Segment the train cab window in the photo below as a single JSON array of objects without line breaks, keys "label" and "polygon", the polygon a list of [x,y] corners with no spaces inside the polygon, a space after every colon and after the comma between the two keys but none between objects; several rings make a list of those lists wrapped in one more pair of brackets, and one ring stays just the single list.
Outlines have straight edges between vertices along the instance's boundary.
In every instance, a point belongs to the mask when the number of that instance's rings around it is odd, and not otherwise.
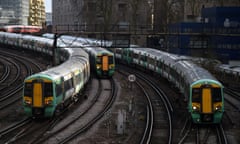
[{"label": "train cab window", "polygon": [[53,96],[53,88],[52,83],[45,83],[44,86],[44,96],[46,97]]},{"label": "train cab window", "polygon": [[25,83],[24,90],[24,95],[27,96],[31,96],[32,98],[33,93],[32,89],[33,91],[33,88],[32,83]]},{"label": "train cab window", "polygon": [[219,88],[212,88],[211,91],[214,103],[215,102],[221,102],[222,100],[221,93],[221,89]]},{"label": "train cab window", "polygon": [[193,88],[192,91],[192,102],[200,102],[201,98],[201,89],[199,88]]},{"label": "train cab window", "polygon": [[113,64],[113,56],[109,56],[108,58],[109,64]]},{"label": "train cab window", "polygon": [[102,62],[101,56],[97,56],[96,61],[97,64],[101,64]]}]

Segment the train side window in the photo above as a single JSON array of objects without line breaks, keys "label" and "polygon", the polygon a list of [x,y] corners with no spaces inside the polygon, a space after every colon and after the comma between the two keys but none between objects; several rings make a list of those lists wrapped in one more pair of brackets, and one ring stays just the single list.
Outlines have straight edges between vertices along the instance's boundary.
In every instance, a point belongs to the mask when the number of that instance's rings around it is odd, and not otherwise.
[{"label": "train side window", "polygon": [[221,89],[219,88],[213,88],[211,89],[212,97],[214,102],[221,102],[222,100],[221,93]]},{"label": "train side window", "polygon": [[24,95],[27,96],[31,96],[32,98],[33,94],[33,90],[32,92],[33,89],[33,87],[32,83],[25,83],[24,90]]},{"label": "train side window", "polygon": [[59,84],[57,84],[56,87],[56,96],[60,96],[62,93],[62,87],[61,83]]},{"label": "train side window", "polygon": [[145,55],[141,55],[140,60],[144,61],[144,63],[147,59],[147,56]]},{"label": "train side window", "polygon": [[199,88],[193,88],[192,91],[192,102],[200,102],[201,98],[201,89]]},{"label": "train side window", "polygon": [[138,59],[138,54],[137,53],[133,53],[133,58]]},{"label": "train side window", "polygon": [[149,64],[155,65],[155,59],[151,57],[147,60],[149,60]]},{"label": "train side window", "polygon": [[72,88],[73,86],[73,79],[72,78],[64,82],[64,87],[65,91],[66,91]]},{"label": "train side window", "polygon": [[44,96],[46,97],[53,96],[53,88],[52,83],[45,83],[44,86]]},{"label": "train side window", "polygon": [[162,66],[162,64],[161,60],[158,60],[157,62],[157,66],[160,67]]}]

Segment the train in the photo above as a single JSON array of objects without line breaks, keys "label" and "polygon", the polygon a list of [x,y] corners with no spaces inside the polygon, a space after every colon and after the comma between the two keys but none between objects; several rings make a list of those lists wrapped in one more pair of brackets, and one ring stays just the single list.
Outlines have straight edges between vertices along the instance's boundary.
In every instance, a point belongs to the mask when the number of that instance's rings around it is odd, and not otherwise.
[{"label": "train", "polygon": [[28,34],[40,34],[42,30],[42,27],[37,26],[23,25],[8,25],[0,27],[0,31],[7,32],[15,33]]},{"label": "train", "polygon": [[[63,35],[59,37],[59,41],[72,46],[73,47],[81,47],[88,53],[90,57],[90,61],[91,69],[92,73],[96,75],[99,78],[109,78],[113,76],[115,71],[115,59],[114,54],[110,51],[104,48],[100,47],[102,45],[102,41],[101,41],[94,39],[78,37],[76,37],[68,35]],[[43,34],[43,38],[44,37],[52,39],[55,37],[54,36],[53,34],[45,33],[47,34]],[[111,43],[106,41],[104,44],[111,45]]]},{"label": "train", "polygon": [[115,63],[114,54],[111,52],[103,48],[99,47],[86,47],[88,48],[83,48],[89,53],[90,57],[91,69],[97,76],[97,77],[104,78],[108,78],[113,76],[115,71]]},{"label": "train", "polygon": [[137,66],[158,74],[165,78],[176,86],[184,96],[183,100],[187,102],[188,112],[191,118],[193,123],[198,124],[217,124],[221,122],[223,116],[224,110],[224,92],[223,94],[224,86],[213,75],[206,70],[194,63],[191,58],[184,56],[180,56],[162,51],[150,48],[142,48],[138,47],[134,48],[130,47],[131,48],[114,48],[113,51],[117,60],[131,66]]},{"label": "train", "polygon": [[[82,92],[90,77],[90,70],[89,55],[85,51],[81,49],[77,49],[67,48],[64,43],[59,42],[58,46],[63,48],[59,48],[60,54],[61,64],[55,67],[50,68],[46,70],[32,75],[25,78],[22,98],[23,104],[23,108],[27,116],[37,118],[46,118],[53,117],[56,111],[60,110],[71,102],[75,101],[82,96],[81,92]],[[46,38],[35,36],[26,35],[9,33],[4,32],[0,32],[0,43],[2,44],[34,51],[52,56],[52,50],[53,40]]]},{"label": "train", "polygon": [[224,85],[237,90],[240,88],[240,65],[236,64],[237,65],[220,64],[219,64],[214,67],[214,68],[216,75],[222,82],[223,84],[224,82]]},{"label": "train", "polygon": [[[176,55],[150,48],[142,48],[135,46],[128,48],[114,48],[113,51],[115,58],[119,61],[132,66],[137,66],[148,70],[158,74],[172,82],[180,90],[184,97],[183,98],[187,103],[188,111],[193,122],[197,124],[216,124],[221,122],[224,111],[224,94],[223,92],[224,88],[221,82],[220,82],[210,73],[206,70],[192,62],[192,59],[188,57]],[[62,106],[66,102],[75,98],[89,79],[90,73],[90,64],[87,60],[89,57],[88,53],[84,52],[81,48],[89,48],[90,40],[87,42],[77,42],[77,38],[69,44],[65,39],[61,38],[58,41],[58,46],[66,47],[67,46],[82,47],[80,48],[60,48],[60,58],[64,63],[58,66],[29,77],[25,79],[24,88],[23,102],[25,111],[29,116],[42,115],[45,117],[50,117],[54,115],[54,112],[58,106]],[[17,34],[1,33],[0,31],[0,43],[21,47],[42,53],[52,55],[52,49],[53,40],[48,38],[41,37],[27,36]],[[80,82],[77,82],[77,77],[82,74]],[[65,63],[71,63],[72,67],[65,66]]]}]

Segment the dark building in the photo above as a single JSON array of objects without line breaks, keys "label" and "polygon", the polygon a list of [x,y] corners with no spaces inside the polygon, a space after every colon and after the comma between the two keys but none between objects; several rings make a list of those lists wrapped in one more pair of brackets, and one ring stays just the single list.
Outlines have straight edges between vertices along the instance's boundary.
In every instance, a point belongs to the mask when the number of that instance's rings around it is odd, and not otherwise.
[{"label": "dark building", "polygon": [[183,22],[171,25],[170,28],[170,32],[168,40],[168,48],[169,52],[185,55],[197,56],[204,57],[212,58],[216,58],[226,63],[232,60],[235,61],[239,61],[240,59],[239,54],[240,56],[240,7],[213,7],[211,8],[203,8],[201,15],[201,21],[197,22]]}]

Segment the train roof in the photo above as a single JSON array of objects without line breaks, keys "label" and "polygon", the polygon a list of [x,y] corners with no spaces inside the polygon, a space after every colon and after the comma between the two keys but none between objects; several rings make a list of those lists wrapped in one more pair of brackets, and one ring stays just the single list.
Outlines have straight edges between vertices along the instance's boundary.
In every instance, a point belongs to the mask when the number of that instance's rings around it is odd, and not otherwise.
[{"label": "train roof", "polygon": [[222,65],[218,65],[217,69],[218,67],[218,70],[227,72],[231,73],[229,72],[234,73],[240,73],[240,65],[235,65],[235,66],[224,64],[220,64]]},{"label": "train roof", "polygon": [[159,60],[163,62],[167,65],[171,65],[170,66],[178,71],[178,73],[182,74],[189,84],[199,80],[203,79],[207,80],[216,81],[216,79],[211,73],[199,66],[192,62],[191,58],[190,58],[186,56],[181,56],[173,54],[150,48],[136,48],[132,50],[138,53],[141,52],[142,54],[147,53],[149,57],[156,58]]},{"label": "train roof", "polygon": [[69,75],[69,71],[73,71],[72,72],[80,68],[79,67],[81,64],[83,68],[84,64],[88,61],[88,55],[84,50],[78,49],[64,48],[64,50],[68,51],[69,55],[70,53],[69,59],[62,64],[59,65],[55,67],[49,69],[45,71],[38,73],[42,75],[47,75],[51,77],[53,79],[57,79],[63,76],[65,77],[68,73]]},{"label": "train roof", "polygon": [[84,50],[85,50],[91,54],[96,56],[97,55],[101,55],[105,54],[110,55],[115,55],[113,53],[103,48],[99,47],[85,47]]},{"label": "train roof", "polygon": [[[51,78],[53,80],[59,79],[61,77],[67,77],[67,76],[71,70],[73,73],[74,71],[79,70],[81,64],[83,68],[85,64],[88,63],[89,59],[89,56],[87,52],[86,52],[82,49],[71,48],[67,47],[68,45],[60,41],[58,41],[58,47],[63,47],[59,50],[64,51],[66,51],[69,55],[68,59],[63,63],[57,66],[41,72],[30,77],[30,78],[32,77],[43,76]],[[53,40],[51,39],[45,38],[43,37],[41,38],[33,36],[32,39],[39,38],[38,40],[39,40],[44,43],[46,42],[49,43],[53,44]]]}]

